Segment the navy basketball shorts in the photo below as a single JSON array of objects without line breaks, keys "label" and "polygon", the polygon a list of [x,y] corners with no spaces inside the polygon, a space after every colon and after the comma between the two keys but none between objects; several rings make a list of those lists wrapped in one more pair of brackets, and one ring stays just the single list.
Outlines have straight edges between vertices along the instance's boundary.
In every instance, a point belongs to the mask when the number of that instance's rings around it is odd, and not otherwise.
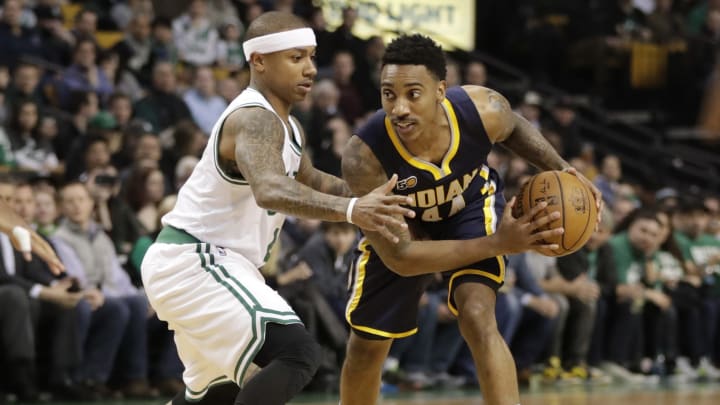
[{"label": "navy basketball shorts", "polygon": [[[389,269],[367,243],[364,239],[359,246],[359,256],[353,266],[351,273],[350,297],[346,309],[346,319],[355,332],[364,337],[377,339],[407,337],[417,332],[417,319],[420,298],[427,287],[434,279],[432,274],[409,277],[403,277]],[[433,231],[432,239],[466,239],[493,234],[504,209],[504,200],[500,197],[490,205],[488,200],[477,209],[467,207],[464,214],[442,224],[443,229]],[[449,309],[457,316],[458,310],[453,299],[456,288],[466,283],[480,283],[496,291],[504,284],[506,259],[501,256],[486,259],[461,268],[443,272],[443,277],[449,287],[448,302]]]}]

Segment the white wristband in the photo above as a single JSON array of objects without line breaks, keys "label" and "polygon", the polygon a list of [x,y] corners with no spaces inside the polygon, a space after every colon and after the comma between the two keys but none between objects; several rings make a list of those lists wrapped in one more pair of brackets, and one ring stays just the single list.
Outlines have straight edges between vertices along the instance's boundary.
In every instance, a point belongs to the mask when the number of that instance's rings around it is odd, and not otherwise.
[{"label": "white wristband", "polygon": [[353,224],[352,219],[352,213],[355,205],[358,199],[359,198],[351,198],[346,211],[346,219],[348,223]]},{"label": "white wristband", "polygon": [[26,229],[20,226],[15,226],[12,231],[13,236],[17,241],[22,252],[31,252],[31,241],[30,232]]}]

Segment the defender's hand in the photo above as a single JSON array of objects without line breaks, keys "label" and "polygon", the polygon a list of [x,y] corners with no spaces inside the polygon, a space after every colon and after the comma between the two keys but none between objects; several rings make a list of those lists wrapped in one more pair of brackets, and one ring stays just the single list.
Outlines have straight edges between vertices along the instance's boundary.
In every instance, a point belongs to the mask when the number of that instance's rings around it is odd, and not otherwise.
[{"label": "defender's hand", "polygon": [[564,232],[564,228],[560,227],[541,231],[547,224],[560,218],[560,212],[553,212],[536,218],[547,206],[547,202],[542,202],[532,208],[529,212],[517,219],[512,216],[512,207],[517,204],[517,200],[514,196],[506,206],[501,223],[496,233],[491,236],[497,238],[501,251],[505,254],[509,254],[520,253],[529,250],[538,250],[538,251],[559,249],[559,245],[543,243],[543,240],[551,238]]},{"label": "defender's hand", "polygon": [[415,212],[399,205],[410,204],[412,199],[406,196],[390,195],[397,182],[398,177],[395,173],[388,182],[362,197],[358,199],[352,211],[351,216],[352,222],[362,229],[379,233],[389,240],[395,243],[399,242],[399,238],[389,230],[393,227],[407,228],[407,224],[396,216],[405,216],[409,218],[415,218]]}]

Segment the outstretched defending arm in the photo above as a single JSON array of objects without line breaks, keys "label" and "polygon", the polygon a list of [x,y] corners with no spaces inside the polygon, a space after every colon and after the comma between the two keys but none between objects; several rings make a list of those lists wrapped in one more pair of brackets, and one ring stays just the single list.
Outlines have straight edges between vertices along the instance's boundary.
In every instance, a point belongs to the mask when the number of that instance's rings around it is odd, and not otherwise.
[{"label": "outstretched defending arm", "polygon": [[[552,248],[553,245],[541,245],[541,240],[562,232],[562,228],[553,229],[548,231],[534,232],[560,216],[556,213],[532,219],[545,208],[544,204],[538,205],[529,213],[517,220],[510,215],[514,200],[506,208],[500,227],[494,235],[466,240],[448,240],[414,241],[406,228],[397,228],[396,223],[404,220],[398,216],[390,227],[391,232],[399,237],[399,243],[391,244],[375,232],[366,232],[365,235],[385,265],[395,272],[403,276],[410,276],[454,269],[500,255],[514,253],[537,248]],[[353,136],[345,152],[342,165],[343,175],[352,191],[359,195],[387,182],[387,177],[379,162],[368,146],[358,136]]]},{"label": "outstretched defending arm", "polygon": [[[346,216],[351,199],[327,194],[315,190],[286,175],[282,157],[282,150],[284,142],[284,130],[283,125],[276,115],[265,109],[257,107],[239,109],[228,116],[223,125],[220,153],[227,160],[234,160],[238,168],[252,189],[257,204],[263,208],[299,217],[312,218],[338,222],[346,220]],[[398,206],[408,202],[405,197],[387,195],[394,185],[393,180],[358,199],[351,213],[351,218],[360,228],[377,232],[392,240],[397,239],[387,229],[388,225],[401,226],[402,222],[392,216],[415,215],[412,211]]]}]

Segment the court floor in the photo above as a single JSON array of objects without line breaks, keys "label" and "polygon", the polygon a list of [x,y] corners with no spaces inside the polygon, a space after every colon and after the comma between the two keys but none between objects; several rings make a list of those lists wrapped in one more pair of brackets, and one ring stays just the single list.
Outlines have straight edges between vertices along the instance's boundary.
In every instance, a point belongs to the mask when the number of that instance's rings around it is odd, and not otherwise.
[{"label": "court floor", "polygon": [[[720,405],[720,383],[679,386],[638,387],[626,386],[543,388],[532,391],[524,391],[521,396],[521,405]],[[478,391],[437,391],[435,392],[424,392],[402,393],[383,398],[378,405],[484,405]],[[314,405],[337,405],[339,400],[334,395],[303,395],[291,404]],[[166,401],[118,401],[114,402],[98,402],[93,405],[117,405],[122,404],[145,405],[164,405]],[[72,405],[68,403],[54,403],[58,405]]]}]

